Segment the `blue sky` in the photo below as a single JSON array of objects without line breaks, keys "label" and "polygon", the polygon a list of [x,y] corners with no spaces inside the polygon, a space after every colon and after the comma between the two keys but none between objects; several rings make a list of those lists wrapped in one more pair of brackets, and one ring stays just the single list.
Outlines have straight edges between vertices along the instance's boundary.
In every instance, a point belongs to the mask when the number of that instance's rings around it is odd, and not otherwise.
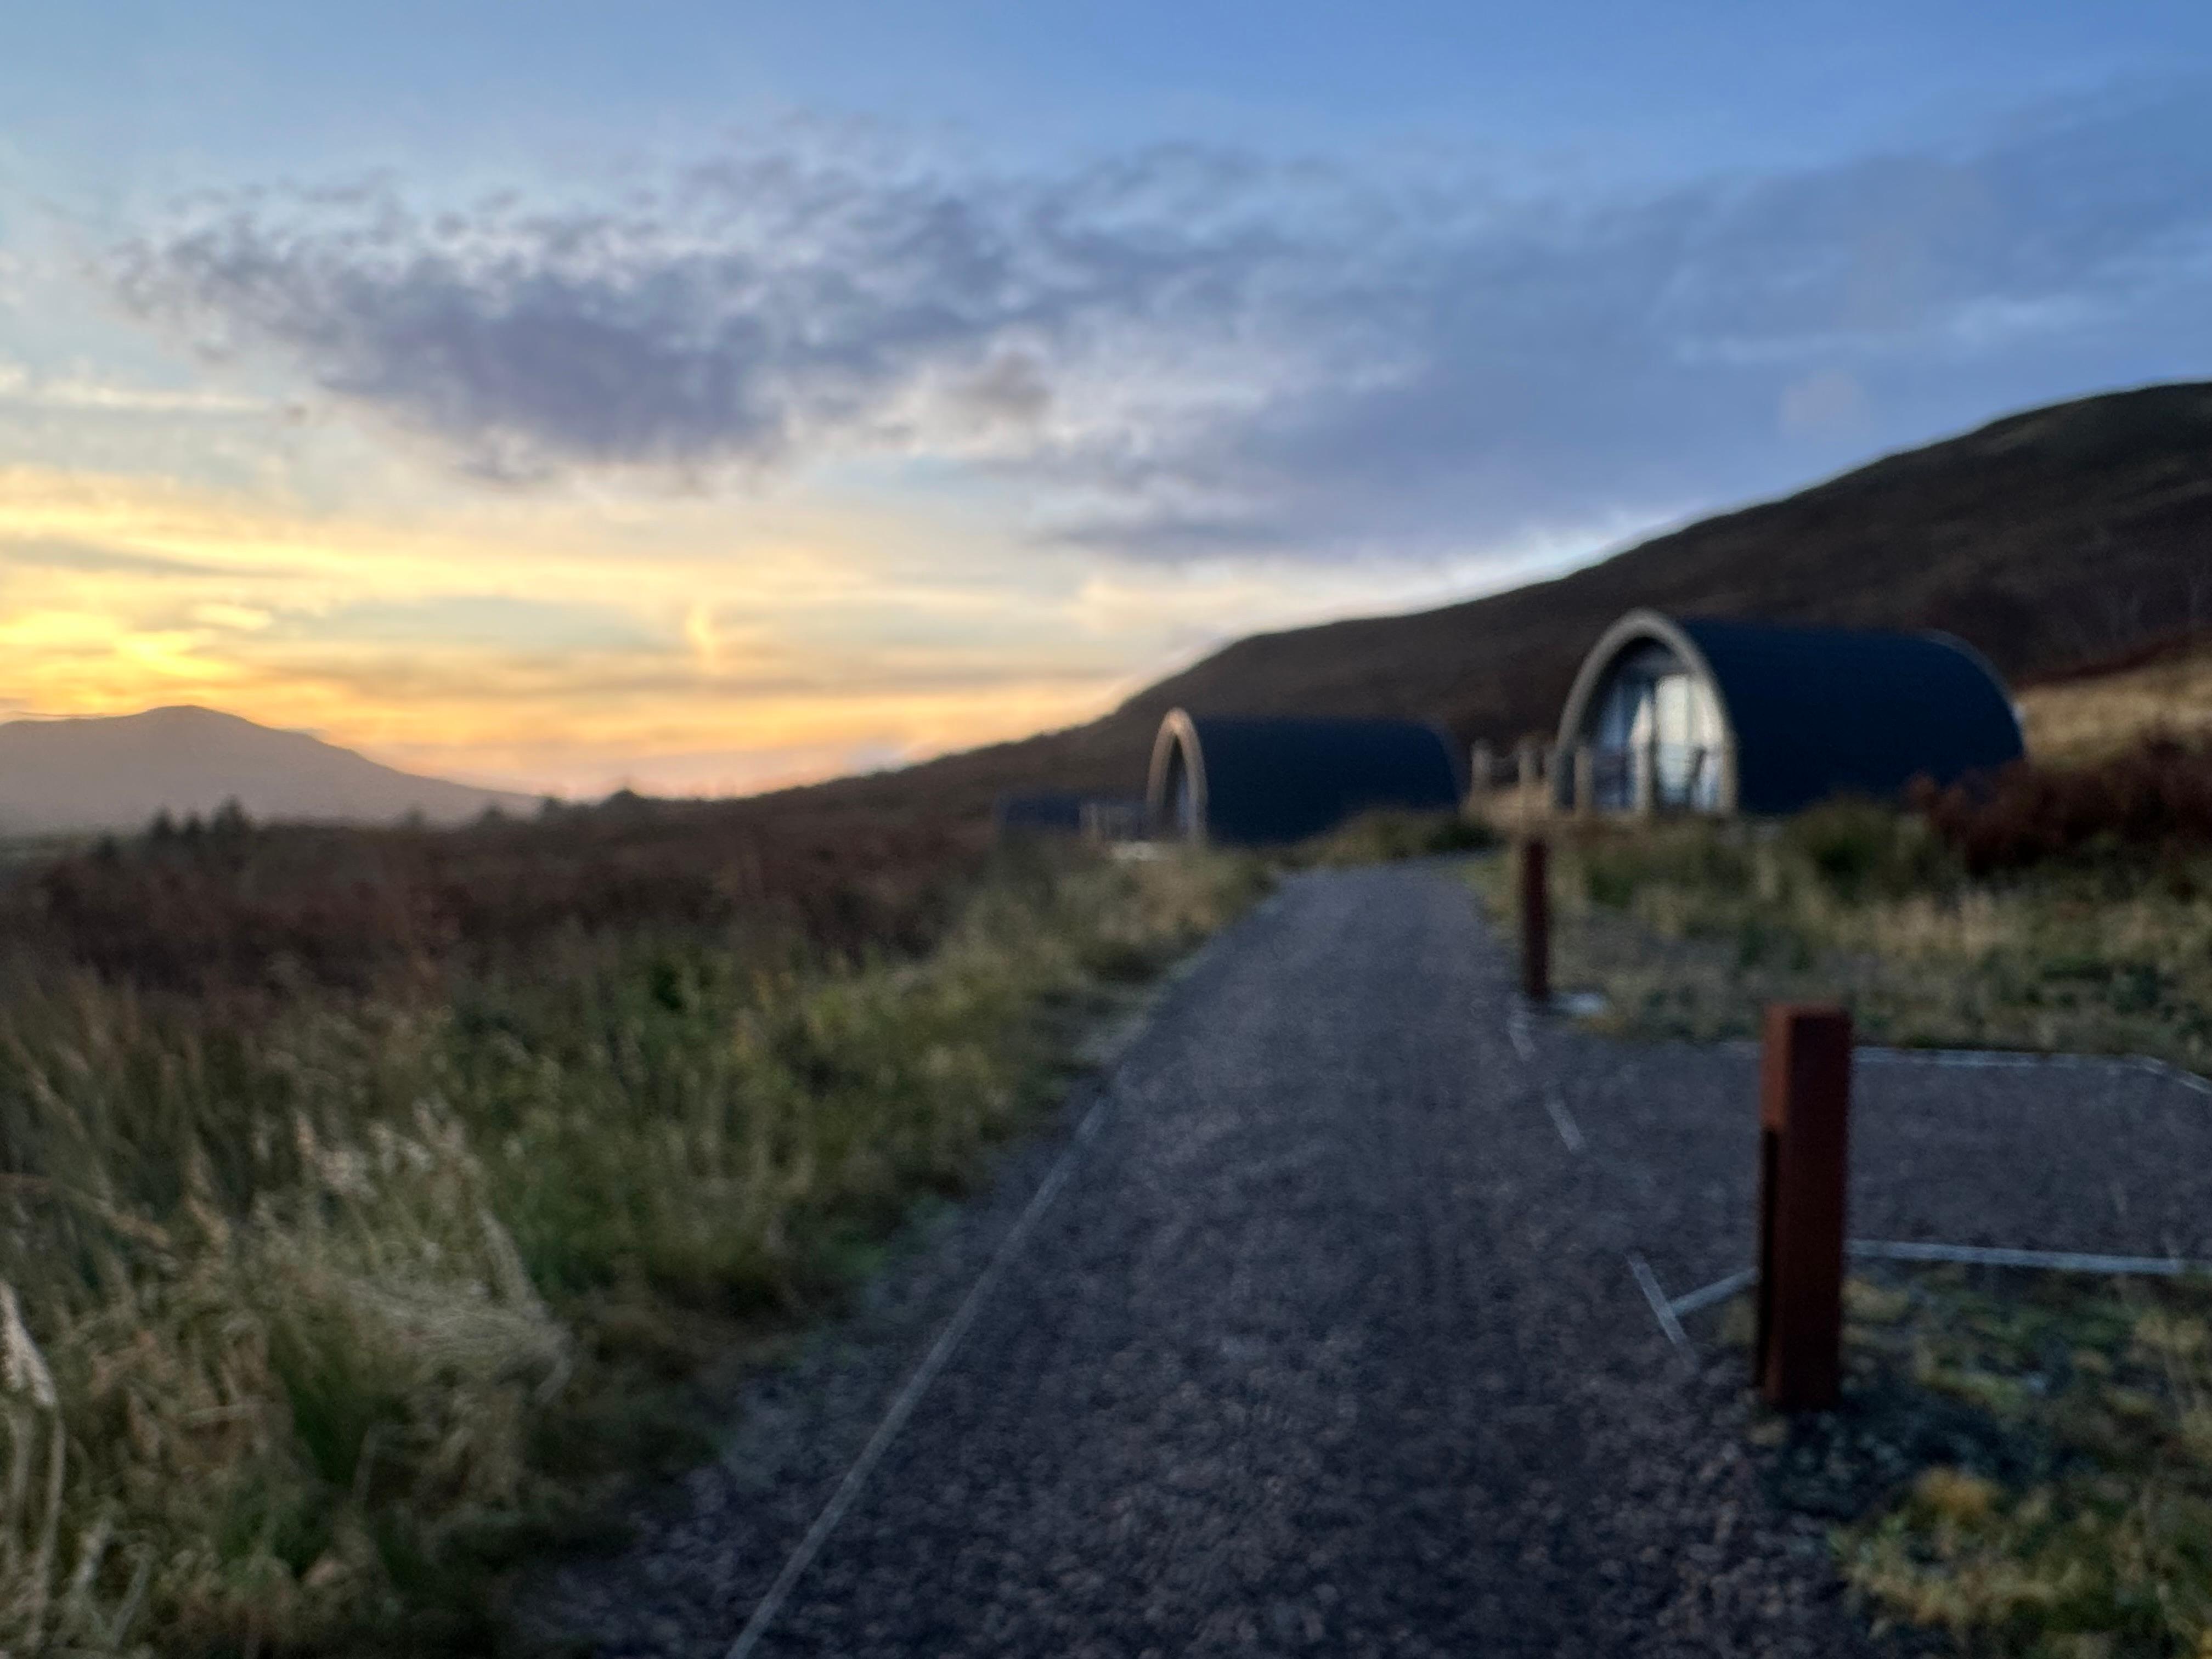
[{"label": "blue sky", "polygon": [[52,7],[13,22],[0,88],[0,640],[24,665],[0,711],[46,715],[194,700],[324,732],[405,763],[542,787],[739,788],[898,758],[1091,714],[1146,678],[1253,627],[1457,598],[1585,558],[1657,525],[1771,492],[2030,403],[2212,368],[2212,9],[2201,5],[1019,5],[152,4]]},{"label": "blue sky", "polygon": [[372,7],[303,6],[278,0],[145,1],[38,9],[13,23],[0,85],[17,139],[77,175],[127,186],[169,165],[189,164],[249,179],[300,167],[421,157],[507,161],[579,141],[589,157],[794,110],[902,124],[953,124],[1000,155],[1051,155],[1196,138],[1290,151],[1397,143],[1473,146],[1506,156],[1552,158],[1626,176],[1679,175],[1809,161],[1960,135],[2037,103],[2132,80],[2185,77],[2212,58],[2212,13],[2196,4],[1757,3],[1485,5],[1465,3],[591,3],[585,0],[406,0]]}]

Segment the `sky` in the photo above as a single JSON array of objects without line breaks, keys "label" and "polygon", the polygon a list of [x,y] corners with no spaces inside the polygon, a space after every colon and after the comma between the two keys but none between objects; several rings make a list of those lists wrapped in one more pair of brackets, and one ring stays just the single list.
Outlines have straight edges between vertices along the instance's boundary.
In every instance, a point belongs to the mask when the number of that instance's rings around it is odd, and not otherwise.
[{"label": "sky", "polygon": [[1571,568],[1661,529],[2035,404],[2146,381],[2212,376],[2212,7],[2194,3],[1547,4],[1103,3],[404,0],[345,7],[246,0],[87,0],[14,18],[0,65],[0,718],[107,714],[192,702],[324,736],[410,769],[551,793],[741,792],[879,766],[1091,718],[1146,682],[1255,629],[1449,602]]}]

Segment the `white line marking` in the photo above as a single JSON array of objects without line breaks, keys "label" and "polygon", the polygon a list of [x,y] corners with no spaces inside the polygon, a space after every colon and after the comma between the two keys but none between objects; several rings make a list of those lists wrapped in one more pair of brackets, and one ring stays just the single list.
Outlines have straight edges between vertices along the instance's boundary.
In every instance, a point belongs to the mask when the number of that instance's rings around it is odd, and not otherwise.
[{"label": "white line marking", "polygon": [[1863,1045],[1855,1051],[1860,1058],[1875,1063],[1903,1063],[1967,1069],[2134,1070],[2158,1076],[2201,1094],[2212,1095],[2212,1081],[2151,1055],[2107,1055],[1976,1049],[1916,1049]]},{"label": "white line marking", "polygon": [[1628,1263],[1662,1330],[1672,1346],[1680,1346],[1686,1342],[1686,1334],[1666,1297],[1641,1254],[1629,1252],[1627,1258]]},{"label": "white line marking", "polygon": [[[2212,1263],[2189,1261],[2173,1258],[2141,1257],[1923,1243],[1854,1240],[1847,1242],[1846,1253],[1854,1258],[2004,1267],[2113,1275],[2178,1276],[2194,1272],[2212,1273]],[[1747,1267],[1674,1299],[1668,1305],[1677,1317],[1703,1310],[1752,1285],[1757,1280],[1757,1269]]]},{"label": "white line marking", "polygon": [[1544,1104],[1566,1149],[1571,1153],[1579,1153],[1585,1149],[1585,1139],[1570,1114],[1556,1086],[1547,1085],[1543,1093]]},{"label": "white line marking", "polygon": [[2212,1264],[2167,1257],[2146,1257],[1904,1242],[1853,1240],[1846,1243],[1847,1253],[1855,1258],[2025,1267],[2053,1271],[2126,1275],[2179,1276],[2192,1273],[2212,1273]]},{"label": "white line marking", "polygon": [[1525,1063],[1534,1059],[1534,1047],[1528,1030],[1525,1016],[1516,1008],[1510,1012],[1507,1021],[1507,1033],[1518,1055]]},{"label": "white line marking", "polygon": [[957,1346],[1027,1235],[1072,1173],[1078,1154],[1096,1130],[1113,1097],[1106,1092],[1093,1105],[933,1346],[908,1380],[836,1489],[729,1648],[725,1659],[746,1659],[767,1632],[789,1595],[860,1493],[862,1486]]},{"label": "white line marking", "polygon": [[1678,1317],[1698,1310],[1723,1300],[1753,1284],[1758,1277],[1756,1268],[1743,1268],[1711,1284],[1673,1299],[1668,1305]]}]

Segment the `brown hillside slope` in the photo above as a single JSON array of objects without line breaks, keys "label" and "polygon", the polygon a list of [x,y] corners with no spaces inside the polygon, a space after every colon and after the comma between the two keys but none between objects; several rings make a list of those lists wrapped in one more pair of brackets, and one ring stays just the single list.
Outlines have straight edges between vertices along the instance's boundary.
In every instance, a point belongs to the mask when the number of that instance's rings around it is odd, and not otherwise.
[{"label": "brown hillside slope", "polygon": [[2059,763],[2095,763],[2121,752],[2155,732],[2193,742],[2212,738],[2212,629],[2175,637],[2157,648],[2085,672],[2030,685],[2019,696],[2030,749],[2039,757]]},{"label": "brown hillside slope", "polygon": [[1388,714],[1440,718],[1463,738],[1501,742],[1552,728],[1576,667],[1597,634],[1620,612],[1642,605],[1685,613],[1951,631],[1978,647],[2014,679],[2041,678],[2212,619],[2212,383],[2187,383],[2107,394],[2012,416],[1957,438],[1887,458],[1794,495],[1693,524],[1559,580],[1422,613],[1343,622],[1243,639],[1088,726],[945,757],[902,772],[816,787],[817,804],[875,808],[933,804],[963,813],[984,810],[1000,789],[1040,787],[1134,792],[1159,714],[1179,703],[1204,712]]}]

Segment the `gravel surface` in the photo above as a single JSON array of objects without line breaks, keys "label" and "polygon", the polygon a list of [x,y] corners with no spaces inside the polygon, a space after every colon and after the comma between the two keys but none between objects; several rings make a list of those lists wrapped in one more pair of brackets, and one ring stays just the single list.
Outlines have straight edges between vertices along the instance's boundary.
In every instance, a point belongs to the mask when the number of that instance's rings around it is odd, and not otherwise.
[{"label": "gravel surface", "polygon": [[[1071,1125],[1104,1101],[1084,1145],[1047,1137],[1012,1162],[991,1197],[938,1223],[795,1367],[746,1389],[723,1457],[647,1515],[628,1554],[568,1565],[530,1595],[533,1629],[605,1656],[722,1656],[1048,1171],[1066,1154],[1067,1178],[754,1650],[762,1656],[1280,1654],[1819,1655],[1882,1652],[1850,1614],[1828,1569],[1824,1518],[1774,1508],[1747,1448],[1741,1355],[1664,1340],[1626,1264],[1634,1250],[1677,1296],[1748,1261],[1754,1144],[1754,1057],[1748,1051],[1612,1043],[1518,1012],[1508,957],[1448,875],[1404,867],[1304,876],[1200,955],[1100,1088],[1070,1102]],[[1889,1238],[2212,1255],[2187,1177],[2212,1152],[2209,1103],[2169,1079],[2125,1068],[1981,1071],[1887,1060],[1859,1067],[1853,1232]]]}]

